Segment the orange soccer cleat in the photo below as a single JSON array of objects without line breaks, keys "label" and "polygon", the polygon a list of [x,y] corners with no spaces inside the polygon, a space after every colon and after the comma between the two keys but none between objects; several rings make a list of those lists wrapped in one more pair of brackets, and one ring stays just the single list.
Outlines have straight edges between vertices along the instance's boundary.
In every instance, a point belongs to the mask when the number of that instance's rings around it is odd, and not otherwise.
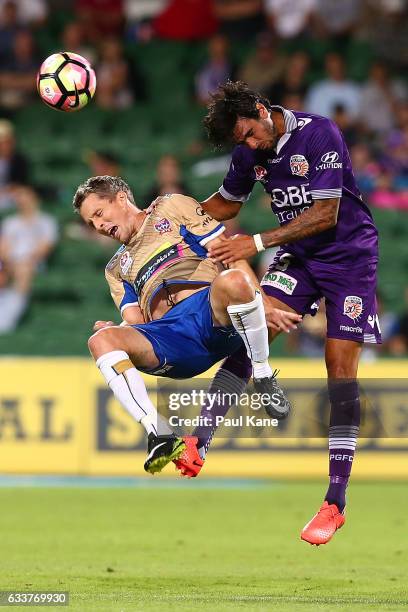
[{"label": "orange soccer cleat", "polygon": [[181,475],[190,478],[198,475],[205,461],[199,455],[197,447],[198,438],[193,436],[183,436],[183,440],[186,446],[185,450],[182,452],[181,456],[173,461],[176,467],[176,470],[180,470]]},{"label": "orange soccer cleat", "polygon": [[335,504],[329,505],[327,501],[324,501],[318,513],[306,524],[301,533],[301,539],[313,545],[317,545],[324,544],[330,541],[335,532],[342,527],[345,522],[345,516],[339,512],[339,510]]}]

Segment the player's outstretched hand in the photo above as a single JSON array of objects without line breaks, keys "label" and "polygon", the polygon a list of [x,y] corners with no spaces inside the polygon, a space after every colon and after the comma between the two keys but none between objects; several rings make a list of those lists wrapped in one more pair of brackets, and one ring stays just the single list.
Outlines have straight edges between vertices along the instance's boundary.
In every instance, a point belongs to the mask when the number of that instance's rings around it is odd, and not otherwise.
[{"label": "player's outstretched hand", "polygon": [[210,257],[226,265],[241,259],[248,259],[257,253],[257,249],[255,245],[254,238],[251,236],[238,234],[232,237],[224,239],[223,241],[214,245],[209,245],[208,252]]},{"label": "player's outstretched hand", "polygon": [[115,326],[116,324],[112,321],[98,321],[100,320],[96,321],[93,327],[93,331],[98,331],[101,329],[108,327]]},{"label": "player's outstretched hand", "polygon": [[297,324],[301,322],[302,316],[296,313],[279,309],[268,305],[268,301],[264,299],[265,314],[268,327],[276,331],[283,331],[287,333],[293,330],[297,329]]}]

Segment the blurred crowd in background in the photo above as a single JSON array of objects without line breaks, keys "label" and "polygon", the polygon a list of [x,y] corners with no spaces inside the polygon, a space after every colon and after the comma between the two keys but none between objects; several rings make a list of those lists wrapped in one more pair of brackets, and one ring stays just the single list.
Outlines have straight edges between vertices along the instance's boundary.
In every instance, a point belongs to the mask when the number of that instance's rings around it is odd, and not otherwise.
[{"label": "blurred crowd in background", "polygon": [[[204,108],[213,92],[228,79],[242,79],[277,105],[332,117],[342,129],[350,149],[355,175],[363,196],[372,208],[398,211],[403,218],[408,214],[408,23],[408,0],[52,0],[0,0],[0,210],[3,218],[0,235],[0,334],[16,328],[28,305],[33,280],[36,274],[45,273],[47,259],[58,242],[58,225],[50,213],[41,212],[40,198],[31,177],[30,159],[20,151],[14,128],[15,119],[21,109],[37,102],[36,73],[43,59],[38,41],[43,39],[49,23],[60,10],[72,17],[62,23],[57,33],[59,48],[84,55],[94,65],[97,76],[96,107],[121,112],[136,104],[148,106],[153,94],[149,89],[148,66],[138,60],[137,53],[128,54],[129,47],[147,45],[156,40],[170,40],[204,44],[207,52],[190,83],[190,104]],[[408,353],[408,285],[406,281],[407,288],[401,287],[401,303],[397,309],[384,309],[379,295],[384,341],[381,353],[400,356]],[[191,193],[176,157],[171,150],[159,160],[155,181],[145,195],[146,205],[158,195],[171,192]],[[317,316],[306,320],[299,334],[290,338],[286,351],[313,356],[322,355],[325,333],[324,303]],[[90,151],[87,160],[90,174],[120,174],[120,161],[111,150]],[[245,43],[248,53],[238,61],[233,51]],[[88,229],[80,226],[68,229],[90,239]],[[202,143],[191,142],[191,156],[202,150]],[[260,273],[268,263],[257,262]],[[370,61],[362,61],[368,48]],[[240,230],[236,225],[228,231]]]}]

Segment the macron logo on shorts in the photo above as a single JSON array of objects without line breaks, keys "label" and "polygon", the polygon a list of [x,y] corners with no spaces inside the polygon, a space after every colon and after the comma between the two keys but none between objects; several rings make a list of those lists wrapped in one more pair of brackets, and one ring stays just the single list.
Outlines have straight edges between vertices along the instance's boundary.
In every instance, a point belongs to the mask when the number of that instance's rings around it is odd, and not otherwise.
[{"label": "macron logo on shorts", "polygon": [[358,333],[360,334],[363,333],[363,329],[360,327],[354,327],[346,325],[340,325],[340,330],[342,331]]}]

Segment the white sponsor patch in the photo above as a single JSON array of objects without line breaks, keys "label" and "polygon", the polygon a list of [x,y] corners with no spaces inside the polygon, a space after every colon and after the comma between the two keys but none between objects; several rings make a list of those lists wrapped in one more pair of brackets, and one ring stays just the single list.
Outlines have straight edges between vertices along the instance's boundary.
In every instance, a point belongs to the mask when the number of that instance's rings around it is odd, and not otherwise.
[{"label": "white sponsor patch", "polygon": [[362,298],[358,296],[354,296],[350,295],[345,298],[344,303],[344,307],[343,314],[347,316],[354,321],[359,318],[363,311],[363,303]]},{"label": "white sponsor patch", "polygon": [[120,267],[120,268],[123,274],[127,274],[133,262],[133,259],[128,251],[126,251],[121,255],[119,263]]},{"label": "white sponsor patch", "polygon": [[287,206],[294,207],[312,203],[312,199],[311,192],[307,189],[310,184],[306,183],[299,186],[288,186],[286,191],[279,188],[275,188],[270,192],[272,204],[279,208]]},{"label": "white sponsor patch", "polygon": [[261,282],[261,285],[266,285],[274,287],[281,290],[288,295],[292,295],[298,281],[294,278],[282,272],[278,272],[270,271],[265,274]]},{"label": "white sponsor patch", "polygon": [[328,163],[332,164],[338,161],[339,157],[339,155],[338,153],[334,151],[331,151],[326,153],[321,157],[321,161],[324,163]]},{"label": "white sponsor patch", "polygon": [[316,166],[316,171],[324,170],[329,169],[340,169],[344,166],[340,160],[339,162],[339,153],[335,151],[330,151],[322,155],[321,160],[322,163]]},{"label": "white sponsor patch", "polygon": [[303,177],[306,176],[309,169],[309,165],[306,159],[303,155],[297,154],[290,157],[290,167],[292,174]]}]

